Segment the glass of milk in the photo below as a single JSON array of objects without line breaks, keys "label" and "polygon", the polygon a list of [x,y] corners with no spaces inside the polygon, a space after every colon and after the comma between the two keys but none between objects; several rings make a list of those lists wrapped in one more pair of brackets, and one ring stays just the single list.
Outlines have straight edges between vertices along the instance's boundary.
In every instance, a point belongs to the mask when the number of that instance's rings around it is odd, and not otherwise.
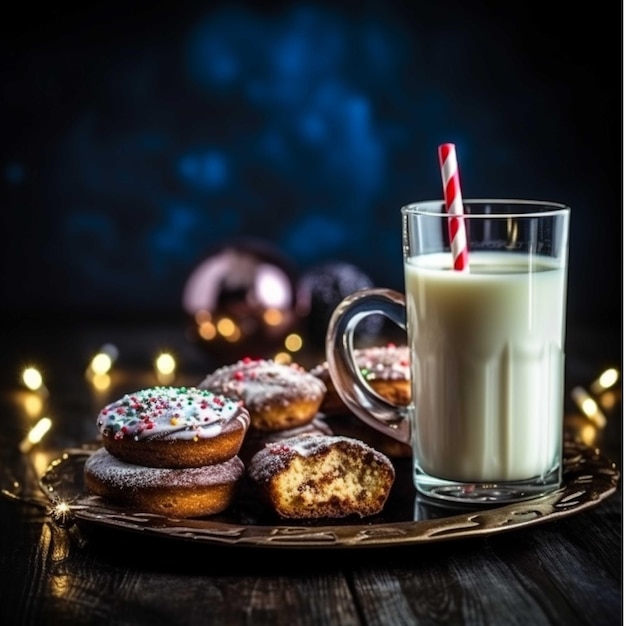
[{"label": "glass of milk", "polygon": [[[562,425],[564,405],[564,348],[569,224],[570,208],[551,202],[495,199],[491,200],[465,200],[463,223],[468,244],[469,268],[464,271],[454,270],[446,209],[442,201],[418,202],[401,208],[405,293],[384,289],[365,289],[348,296],[335,310],[327,332],[326,355],[333,384],[352,412],[372,427],[412,446],[414,484],[420,494],[448,501],[489,504],[517,501],[541,496],[559,488],[562,480]],[[409,406],[393,406],[381,398],[367,384],[356,366],[354,334],[359,323],[371,314],[384,315],[406,331],[410,349],[412,401]]]}]

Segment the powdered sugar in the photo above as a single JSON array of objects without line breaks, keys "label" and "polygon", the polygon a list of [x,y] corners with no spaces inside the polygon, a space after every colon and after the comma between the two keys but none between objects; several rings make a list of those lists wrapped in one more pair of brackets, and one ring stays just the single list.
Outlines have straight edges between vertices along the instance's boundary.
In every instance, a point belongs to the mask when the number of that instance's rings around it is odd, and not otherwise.
[{"label": "powdered sugar", "polygon": [[85,472],[89,473],[101,482],[116,489],[126,489],[135,490],[148,488],[175,487],[191,488],[196,487],[204,487],[230,484],[236,481],[244,474],[244,463],[236,456],[223,463],[219,464],[195,468],[174,469],[154,468],[141,466],[123,462],[107,452],[104,448],[101,448],[85,461]]},{"label": "powdered sugar", "polygon": [[308,458],[324,454],[334,447],[339,448],[356,460],[368,458],[375,459],[384,464],[391,466],[391,462],[381,453],[359,440],[337,435],[323,435],[297,436],[268,444],[251,459],[248,469],[249,474],[254,481],[265,482],[278,472],[286,468],[294,457],[298,456]]},{"label": "powdered sugar", "polygon": [[241,399],[244,405],[252,410],[261,410],[274,403],[281,403],[285,405],[299,399],[320,399],[327,390],[323,382],[296,364],[281,364],[272,360],[254,359],[246,358],[231,365],[222,367],[207,376],[197,387],[236,399]]}]

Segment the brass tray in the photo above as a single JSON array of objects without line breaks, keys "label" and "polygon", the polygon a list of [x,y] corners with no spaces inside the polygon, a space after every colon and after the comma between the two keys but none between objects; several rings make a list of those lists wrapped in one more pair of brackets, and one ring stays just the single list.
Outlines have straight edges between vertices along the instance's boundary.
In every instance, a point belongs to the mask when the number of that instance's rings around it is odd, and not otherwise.
[{"label": "brass tray", "polygon": [[244,483],[239,497],[230,509],[222,514],[208,518],[176,519],[124,509],[85,492],[83,482],[83,468],[85,460],[94,451],[94,447],[68,450],[51,464],[41,479],[41,486],[51,502],[52,510],[78,524],[91,524],[171,539],[219,545],[280,549],[376,548],[437,542],[502,533],[559,519],[595,507],[615,492],[620,475],[615,465],[597,450],[576,442],[566,442],[564,449],[564,479],[562,488],[551,494],[523,502],[501,506],[474,508],[444,506],[420,499],[411,485],[409,459],[396,460],[397,477],[382,515],[366,519],[334,520],[310,522],[280,520],[268,512]]}]

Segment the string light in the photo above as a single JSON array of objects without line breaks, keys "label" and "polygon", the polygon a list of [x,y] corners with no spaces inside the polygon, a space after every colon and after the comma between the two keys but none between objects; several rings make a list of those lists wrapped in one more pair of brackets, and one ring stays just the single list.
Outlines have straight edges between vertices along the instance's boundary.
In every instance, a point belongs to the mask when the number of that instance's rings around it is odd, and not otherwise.
[{"label": "string light", "polygon": [[217,330],[214,324],[210,321],[205,321],[198,325],[198,333],[202,339],[209,341],[215,338],[217,334]]},{"label": "string light", "polygon": [[608,368],[600,374],[600,376],[590,384],[590,390],[594,395],[598,395],[614,386],[619,379],[619,371],[615,368]]},{"label": "string light", "polygon": [[28,417],[33,418],[40,416],[44,408],[44,401],[39,393],[30,393],[26,392],[22,400],[24,411]]},{"label": "string light", "polygon": [[43,381],[43,377],[39,370],[32,366],[30,366],[25,368],[22,374],[22,380],[25,386],[32,391],[40,391],[46,388],[45,387]]},{"label": "string light", "polygon": [[579,386],[572,388],[571,394],[571,398],[583,414],[585,416],[597,427],[601,429],[606,426],[606,418],[597,403],[585,389]]},{"label": "string light", "polygon": [[279,309],[274,308],[270,308],[265,310],[263,314],[263,318],[266,324],[270,326],[279,326],[284,320],[284,316],[283,312]]},{"label": "string light", "polygon": [[111,369],[114,363],[118,359],[119,352],[116,346],[112,344],[105,344],[100,348],[99,352],[94,355],[89,365],[88,370],[92,375],[98,375],[107,374]]},{"label": "string light", "polygon": [[111,376],[107,373],[103,373],[101,374],[93,374],[90,379],[91,384],[92,384],[94,389],[99,392],[103,392],[107,391],[110,387],[112,383]]},{"label": "string light", "polygon": [[287,350],[291,352],[296,352],[302,349],[303,343],[302,337],[296,333],[292,333],[287,336],[284,341],[284,344]]},{"label": "string light", "polygon": [[20,444],[19,448],[22,453],[26,453],[30,451],[34,445],[39,443],[50,429],[52,425],[52,420],[47,417],[42,417],[30,430],[27,435]]},{"label": "string light", "polygon": [[223,317],[217,321],[216,328],[217,332],[227,341],[231,343],[237,342],[242,336],[241,330],[237,324],[231,319],[227,317]]},{"label": "string light", "polygon": [[103,345],[97,353],[93,356],[87,368],[86,375],[87,380],[91,383],[94,389],[98,392],[105,392],[111,385],[111,378],[110,373],[115,362],[119,355],[119,351],[115,345],[108,343]]},{"label": "string light", "polygon": [[278,352],[274,357],[274,361],[281,364],[288,364],[292,362],[292,358],[290,354],[286,352]]},{"label": "string light", "polygon": [[90,367],[94,375],[102,375],[108,373],[111,368],[113,363],[111,358],[108,354],[102,353],[97,353],[93,358],[91,362]]},{"label": "string light", "polygon": [[176,367],[176,362],[173,356],[167,352],[162,352],[156,357],[154,365],[157,377],[160,384],[169,384],[174,380]]}]

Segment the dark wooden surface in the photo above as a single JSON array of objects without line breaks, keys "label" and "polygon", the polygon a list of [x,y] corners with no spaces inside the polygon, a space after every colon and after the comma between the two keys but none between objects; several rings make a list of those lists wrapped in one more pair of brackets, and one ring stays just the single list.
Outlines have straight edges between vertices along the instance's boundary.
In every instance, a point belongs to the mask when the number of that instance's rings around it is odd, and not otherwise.
[{"label": "dark wooden surface", "polygon": [[[305,551],[223,547],[166,540],[107,528],[83,527],[80,537],[57,526],[43,510],[25,503],[0,497],[0,625],[34,624],[163,624],[374,625],[429,624],[610,625],[623,623],[622,494],[621,480],[616,493],[593,509],[560,520],[490,536],[408,547],[359,550]],[[113,342],[121,349],[111,394],[133,390],[133,385],[155,384],[150,370],[156,349],[167,347],[177,354],[182,370],[177,382],[192,383],[217,364],[217,359],[187,341],[180,326],[34,328],[6,335],[0,361],[2,368],[0,450],[4,481],[9,470],[33,492],[33,475],[15,451],[34,418],[25,419],[19,377],[22,366],[35,362],[43,370],[49,393],[42,410],[54,421],[48,437],[31,452],[37,468],[66,448],[94,439],[95,417],[101,398],[95,398],[84,378],[85,365],[103,343]],[[621,364],[621,339],[614,334],[577,329],[569,332],[567,385],[588,384],[603,367]],[[594,434],[595,444],[621,467],[622,458],[621,401],[609,414],[608,427]],[[576,430],[585,424],[570,406],[566,410],[568,428]]]}]

